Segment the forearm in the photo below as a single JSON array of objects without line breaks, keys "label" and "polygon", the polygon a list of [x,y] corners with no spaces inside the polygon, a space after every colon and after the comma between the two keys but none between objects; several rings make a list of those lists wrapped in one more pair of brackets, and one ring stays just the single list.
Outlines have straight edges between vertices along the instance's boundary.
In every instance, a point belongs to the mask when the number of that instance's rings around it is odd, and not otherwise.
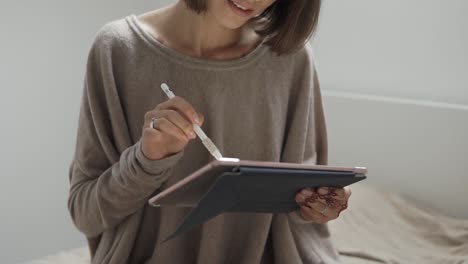
[{"label": "forearm", "polygon": [[119,161],[110,167],[97,177],[92,175],[86,175],[86,170],[80,165],[79,161],[74,161],[71,167],[70,174],[72,180],[68,202],[68,207],[73,220],[79,230],[88,236],[95,236],[121,223],[127,216],[132,214],[143,207],[150,195],[164,183],[170,175],[172,168],[180,158],[183,152],[181,152],[169,157],[155,161],[147,159],[141,151],[140,140],[136,144],[126,149],[122,154]]}]

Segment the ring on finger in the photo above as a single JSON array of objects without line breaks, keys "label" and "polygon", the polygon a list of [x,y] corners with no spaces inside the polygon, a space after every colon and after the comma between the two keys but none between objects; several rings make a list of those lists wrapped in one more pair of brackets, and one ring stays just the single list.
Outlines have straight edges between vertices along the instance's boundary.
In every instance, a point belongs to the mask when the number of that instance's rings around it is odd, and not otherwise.
[{"label": "ring on finger", "polygon": [[152,117],[151,119],[150,126],[152,129],[156,129],[154,125],[155,125],[155,121],[156,122],[158,118]]}]

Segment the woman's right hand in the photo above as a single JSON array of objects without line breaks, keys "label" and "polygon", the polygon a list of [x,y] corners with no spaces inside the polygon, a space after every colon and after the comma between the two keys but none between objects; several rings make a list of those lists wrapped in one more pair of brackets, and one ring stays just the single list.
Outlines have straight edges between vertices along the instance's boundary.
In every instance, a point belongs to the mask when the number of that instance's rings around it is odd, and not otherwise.
[{"label": "woman's right hand", "polygon": [[[144,155],[151,160],[159,160],[179,152],[183,150],[189,141],[197,137],[194,131],[193,124],[202,125],[204,120],[203,115],[197,112],[192,105],[182,98],[176,96],[156,106],[153,110],[149,111],[145,114],[145,120],[142,134],[142,150]],[[156,118],[154,122],[154,129],[150,127],[151,119]]]}]

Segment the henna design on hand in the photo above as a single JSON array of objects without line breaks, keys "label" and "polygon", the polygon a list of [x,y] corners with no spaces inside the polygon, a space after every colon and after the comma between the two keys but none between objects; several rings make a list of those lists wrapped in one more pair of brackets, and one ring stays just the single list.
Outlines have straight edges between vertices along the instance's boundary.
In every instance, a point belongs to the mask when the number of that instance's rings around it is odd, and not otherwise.
[{"label": "henna design on hand", "polygon": [[318,198],[324,200],[327,206],[330,207],[339,208],[338,215],[344,210],[348,207],[348,202],[346,201],[343,203],[333,197],[339,196],[336,192],[336,188],[329,188],[329,189],[328,193],[323,195],[316,192],[313,192],[311,196],[305,199],[304,202],[300,203],[299,202],[300,206],[306,206],[310,209],[309,203],[313,203],[317,202]]}]

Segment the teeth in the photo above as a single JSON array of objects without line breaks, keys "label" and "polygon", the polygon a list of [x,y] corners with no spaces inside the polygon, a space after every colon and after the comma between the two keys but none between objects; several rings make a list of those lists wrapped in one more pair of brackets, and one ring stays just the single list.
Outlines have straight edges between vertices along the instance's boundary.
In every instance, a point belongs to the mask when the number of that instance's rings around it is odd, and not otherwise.
[{"label": "teeth", "polygon": [[246,8],[242,6],[241,6],[235,2],[233,1],[231,2],[237,7],[243,10],[248,10],[248,8]]}]

